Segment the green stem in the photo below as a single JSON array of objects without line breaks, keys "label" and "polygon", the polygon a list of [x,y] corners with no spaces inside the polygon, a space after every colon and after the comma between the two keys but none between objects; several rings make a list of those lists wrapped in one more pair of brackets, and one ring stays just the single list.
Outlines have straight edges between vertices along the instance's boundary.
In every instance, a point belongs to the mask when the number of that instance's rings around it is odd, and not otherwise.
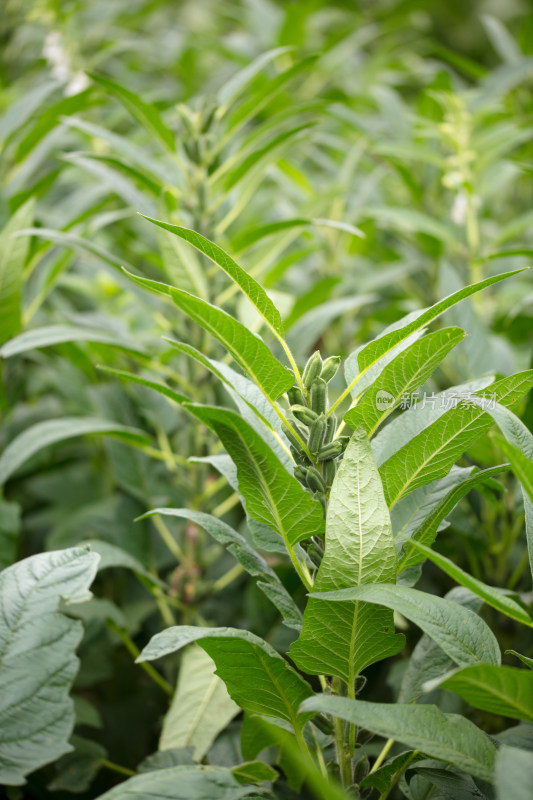
[{"label": "green stem", "polygon": [[381,752],[370,770],[370,774],[371,774],[378,770],[384,761],[388,753],[396,740],[389,738],[383,747]]},{"label": "green stem", "polygon": [[[139,666],[144,670],[165,693],[172,697],[174,693],[172,686],[154,669],[150,663],[146,662],[139,662]],[[125,630],[116,625],[112,620],[108,620],[107,624],[120,638],[132,656],[136,659],[141,654],[139,650]]]},{"label": "green stem", "polygon": [[108,760],[103,760],[101,763],[103,767],[120,774],[130,777],[136,776],[138,774],[134,771],[114,763]]},{"label": "green stem", "polygon": [[[349,753],[345,746],[344,721],[336,716],[334,719],[334,735],[338,762],[342,783],[344,787],[351,786],[353,779],[351,760]],[[333,683],[333,692],[341,696],[345,694],[343,682],[339,678],[334,678]]]}]

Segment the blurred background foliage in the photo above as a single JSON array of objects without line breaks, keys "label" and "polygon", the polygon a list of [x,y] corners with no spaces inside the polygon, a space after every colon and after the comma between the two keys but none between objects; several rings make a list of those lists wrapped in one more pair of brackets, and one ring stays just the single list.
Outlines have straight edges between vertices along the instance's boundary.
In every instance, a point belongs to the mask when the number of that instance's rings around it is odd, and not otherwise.
[{"label": "blurred background foliage", "polygon": [[[113,545],[85,616],[86,629],[76,687],[78,723],[75,755],[30,777],[31,797],[95,795],[117,780],[110,768],[95,775],[104,758],[134,769],[156,746],[167,697],[132,661],[129,649],[172,621],[248,627],[282,646],[287,636],[272,605],[234,569],[233,560],[194,527],[132,520],[153,506],[192,506],[221,516],[247,530],[229,485],[207,464],[187,460],[215,452],[212,440],[160,395],[97,369],[98,364],[169,384],[203,403],[220,391],[205,368],[160,337],[186,341],[214,359],[222,353],[170,305],[137,287],[119,268],[173,284],[223,304],[254,329],[258,320],[215,269],[136,212],[192,227],[217,242],[265,284],[283,310],[289,339],[301,362],[316,348],[345,356],[394,321],[475,279],[527,264],[533,254],[532,167],[533,17],[529,0],[304,2],[183,0],[62,2],[5,0],[0,27],[0,227],[4,227],[3,256],[23,263],[22,312],[4,313],[0,325],[2,385],[0,447],[36,424],[67,417],[74,437],[78,418],[99,418],[143,430],[150,439],[131,442],[98,437],[68,438],[42,449],[10,478],[1,501],[0,554],[3,565],[41,550],[66,547],[87,540]],[[533,282],[526,273],[448,317],[470,334],[428,387],[429,391],[530,366]],[[516,542],[522,523],[519,494],[509,475],[504,496],[469,497],[454,514],[442,549],[477,575],[492,575],[494,584],[520,590],[525,551]],[[211,763],[231,763],[236,731],[230,726],[207,756]],[[488,440],[466,455],[464,463],[498,464],[502,457]],[[428,569],[424,580],[439,593],[449,588],[444,577]],[[498,632],[525,653],[511,627]],[[533,424],[532,400],[521,409],[526,423]],[[134,577],[130,557],[150,575]],[[286,580],[285,566],[272,557],[279,575]],[[371,673],[370,688],[384,679]]]}]

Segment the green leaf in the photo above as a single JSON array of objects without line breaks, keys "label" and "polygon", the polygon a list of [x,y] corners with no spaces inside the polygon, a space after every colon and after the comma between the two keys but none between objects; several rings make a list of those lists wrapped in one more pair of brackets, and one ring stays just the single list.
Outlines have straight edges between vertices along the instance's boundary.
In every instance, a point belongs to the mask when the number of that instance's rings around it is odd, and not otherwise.
[{"label": "green leaf", "polygon": [[164,230],[156,230],[157,238],[161,252],[163,268],[172,285],[179,289],[195,295],[205,300],[209,300],[209,290],[203,266],[195,251],[191,250],[182,240]]},{"label": "green leaf", "polygon": [[448,558],[413,540],[412,545],[422,554],[438,566],[458,583],[468,589],[481,598],[489,605],[509,617],[528,626],[533,628],[533,619],[517,602],[497,588],[490,586],[468,574]]},{"label": "green leaf", "polygon": [[239,490],[245,498],[247,511],[254,519],[265,524],[280,535],[290,553],[297,543],[314,535],[323,534],[324,524],[322,507],[283,466],[279,460],[262,439],[239,415],[227,409],[187,404],[186,408],[215,432],[236,465]]},{"label": "green leaf", "polygon": [[[498,282],[521,272],[523,270],[515,270],[510,272],[501,274],[471,285],[455,292],[424,311],[415,319],[405,326],[392,331],[366,345],[358,354],[358,363],[360,373],[366,372],[374,364],[409,336],[427,325],[447,310],[466,298]],[[352,382],[355,385],[357,379]]]},{"label": "green leaf", "polygon": [[477,664],[456,671],[439,683],[440,687],[454,692],[476,708],[495,714],[522,720],[533,722],[533,671],[507,666],[498,666],[490,664]]},{"label": "green leaf", "polygon": [[151,389],[155,391],[180,405],[191,400],[184,395],[173,390],[165,384],[145,378],[130,372],[101,365],[97,365],[98,369],[109,374],[114,375],[122,379]]},{"label": "green leaf", "polygon": [[499,449],[510,463],[514,473],[533,503],[533,473],[531,469],[531,459],[519,448],[497,433],[493,433],[491,437]]},{"label": "green leaf", "polygon": [[316,219],[299,217],[297,218],[285,219],[258,226],[254,226],[239,233],[232,240],[232,246],[235,252],[239,252],[247,249],[257,242],[278,232],[300,227],[325,227],[342,231],[364,239],[364,233],[356,227],[344,222],[333,220],[314,218]]},{"label": "green leaf", "polygon": [[192,747],[194,760],[201,761],[211,746],[216,737],[229,723],[240,710],[230,698],[223,682],[215,673],[215,666],[210,656],[198,646],[187,647],[182,657],[177,687],[168,711],[164,719],[159,746],[160,751],[176,748]]},{"label": "green leaf", "polygon": [[301,702],[312,694],[311,687],[271,646],[250,632],[232,628],[201,628],[189,626],[175,626],[155,635],[139,655],[138,661],[150,661],[172,653],[193,642],[198,642],[216,664],[217,674],[224,682],[232,699],[244,710],[251,713],[278,718],[290,723],[296,729],[302,729],[309,717],[298,712]]},{"label": "green leaf", "polygon": [[188,242],[205,255],[225,272],[240,288],[272,330],[279,337],[283,337],[283,326],[279,312],[270,299],[261,285],[229,256],[223,249],[195,231],[145,216],[147,220]]},{"label": "green leaf", "polygon": [[135,443],[145,444],[149,442],[149,437],[140,430],[124,426],[117,423],[94,418],[74,417],[50,420],[34,424],[9,443],[0,457],[0,485],[4,484],[8,479],[19,467],[40,450],[55,443],[77,436],[92,434],[106,434]]},{"label": "green leaf", "polygon": [[25,332],[6,342],[0,349],[0,357],[7,358],[32,350],[67,342],[89,342],[102,343],[139,353],[145,351],[140,347],[114,333],[103,330],[97,330],[60,324],[46,326]]},{"label": "green leaf", "polygon": [[35,202],[30,200],[20,207],[0,233],[0,345],[7,340],[21,328],[21,297],[23,269],[25,265],[30,243],[28,238],[13,235],[32,224],[33,219]]},{"label": "green leaf", "polygon": [[356,406],[348,411],[344,418],[345,422],[353,428],[363,425],[371,437],[375,431],[400,403],[402,399],[415,391],[426,381],[450,350],[464,338],[465,334],[461,328],[445,328],[416,341],[389,363]]},{"label": "green leaf", "polygon": [[[358,429],[351,438],[332,486],[326,521],[325,552],[313,588],[315,592],[329,593],[332,589],[342,589],[371,581],[392,581],[396,575],[396,555],[390,522],[378,472],[373,459],[370,444],[364,430]],[[318,599],[312,596],[309,600],[304,615],[303,629],[300,638],[291,646],[290,655],[299,668],[309,673],[333,675],[345,681],[352,692],[357,674],[371,663],[396,653],[404,646],[404,636],[394,634],[393,616],[390,612],[347,598],[346,602],[337,604]]]},{"label": "green leaf", "polygon": [[15,561],[18,547],[19,537],[21,529],[21,508],[19,504],[14,502],[8,502],[0,497],[0,570],[10,565]]},{"label": "green leaf", "polygon": [[533,659],[521,654],[514,650],[510,649],[511,650],[505,650],[505,654],[509,654],[513,655],[519,659],[527,666],[531,669],[533,669]]},{"label": "green leaf", "polygon": [[279,610],[286,625],[297,630],[301,630],[302,616],[298,608],[274,571],[265,560],[247,541],[244,537],[222,521],[208,514],[190,509],[156,508],[143,515],[138,519],[147,518],[158,514],[190,520],[201,527],[218,542],[224,546],[237,560],[246,572],[253,576],[263,578],[256,584]]},{"label": "green leaf", "polygon": [[[425,694],[427,682],[440,677],[454,666],[454,661],[425,633],[416,644],[409,659],[407,667],[403,675],[398,699],[399,703],[412,703],[417,701]],[[445,595],[446,599],[462,605],[477,613],[483,604],[481,599],[462,587],[454,587]]]},{"label": "green leaf", "polygon": [[222,108],[219,115],[221,116],[231,103],[235,102],[236,98],[241,94],[244,89],[257,74],[262,71],[265,66],[279,56],[289,52],[294,48],[289,46],[284,46],[271,49],[263,53],[239,71],[228,80],[218,92],[217,98]]},{"label": "green leaf", "polygon": [[162,121],[160,116],[155,106],[144,102],[138,95],[131,92],[105,76],[89,73],[89,77],[95,82],[101,86],[110,94],[118,98],[132,115],[138,121],[151,133],[164,144],[171,153],[175,152],[174,134]]},{"label": "green leaf", "polygon": [[250,376],[270,400],[275,400],[294,384],[294,375],[277,360],[263,341],[252,333],[248,328],[220,309],[185,292],[170,288],[170,294],[177,306],[219,341],[228,350],[238,363]]},{"label": "green leaf", "polygon": [[452,771],[448,769],[436,769],[430,765],[431,761],[418,764],[413,767],[414,771],[437,789],[437,794],[432,796],[437,797],[441,800],[489,800],[487,794],[481,791],[474,779],[467,775]]},{"label": "green leaf", "polygon": [[501,660],[500,652],[496,638],[485,622],[472,611],[446,599],[415,589],[397,584],[377,583],[321,593],[313,595],[329,601],[344,602],[348,600],[358,600],[370,603],[375,603],[397,611],[420,627],[431,637],[454,662],[461,666],[484,662],[499,664]]},{"label": "green leaf", "polygon": [[359,701],[338,696],[316,695],[302,703],[302,712],[321,712],[331,714],[374,732],[386,738],[392,738],[431,757],[451,763],[468,773],[488,781],[492,780],[496,750],[489,738],[469,720],[456,714],[445,714],[434,705],[400,705]]},{"label": "green leaf", "polygon": [[386,795],[390,792],[400,776],[411,763],[418,760],[422,760],[424,755],[415,750],[408,750],[398,755],[389,762],[368,775],[361,782],[361,787],[373,787],[377,789],[381,795]]},{"label": "green leaf", "polygon": [[[423,494],[419,502],[415,496],[419,493],[423,493],[428,487],[420,487],[401,501],[394,509],[392,515],[394,521],[395,511],[400,510],[402,505],[410,502],[412,498],[416,500],[412,507],[408,518],[403,521],[401,528],[397,531],[396,542],[398,550],[400,550],[398,568],[399,574],[410,567],[424,561],[420,551],[410,546],[411,541],[430,546],[434,542],[441,524],[462,498],[472,489],[487,482],[495,475],[507,470],[507,465],[501,465],[479,471],[452,469],[448,475],[429,487],[428,492]],[[464,478],[464,473],[472,473]]]},{"label": "green leaf", "polygon": [[98,797],[97,800],[162,800],[166,798],[174,800],[237,800],[252,793],[257,794],[257,787],[240,785],[229,769],[215,766],[188,766],[184,765],[142,773],[123,782]]},{"label": "green leaf", "polygon": [[[469,399],[463,399],[453,408],[446,412],[397,451],[381,465],[380,472],[388,505],[391,509],[399,500],[413,490],[447,474],[457,459],[491,427],[492,423],[491,417]],[[486,389],[477,392],[472,396],[509,405],[513,404],[529,390],[533,384],[533,371],[529,370],[503,379],[492,384]]]},{"label": "green leaf", "polygon": [[533,784],[533,752],[505,745],[499,749],[496,759],[495,774],[495,781],[497,800],[529,800],[531,795],[531,788]]},{"label": "green leaf", "polygon": [[82,624],[57,612],[62,599],[72,603],[79,603],[90,598],[89,587],[96,573],[98,556],[81,547],[32,556],[6,569],[0,575],[0,716],[2,720],[0,731],[0,784],[14,786],[23,785],[27,774],[72,750],[68,742],[75,720],[73,703],[69,697],[69,691],[80,664],[75,654],[83,633]]},{"label": "green leaf", "polygon": [[46,788],[50,791],[63,791],[77,793],[86,792],[100,769],[107,755],[105,748],[93,741],[73,734],[70,743],[75,750],[62,756],[54,765],[56,775]]},{"label": "green leaf", "polygon": [[253,761],[244,763],[232,768],[232,773],[237,779],[241,783],[245,784],[249,783],[256,784],[266,781],[273,782],[279,777],[277,771],[267,764],[260,761]]}]

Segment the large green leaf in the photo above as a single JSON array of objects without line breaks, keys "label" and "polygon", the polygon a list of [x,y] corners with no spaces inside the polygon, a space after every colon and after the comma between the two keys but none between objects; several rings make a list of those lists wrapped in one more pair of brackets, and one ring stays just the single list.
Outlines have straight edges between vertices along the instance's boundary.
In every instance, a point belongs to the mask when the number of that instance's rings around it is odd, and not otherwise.
[{"label": "large green leaf", "polygon": [[148,436],[138,429],[127,427],[114,422],[93,418],[75,417],[57,419],[37,423],[26,430],[9,443],[0,457],[0,485],[4,484],[17,469],[37,452],[45,447],[73,437],[90,434],[106,434],[136,443],[146,444],[150,441]]},{"label": "large green leaf", "polygon": [[455,692],[473,706],[498,715],[533,722],[533,671],[507,666],[498,666],[490,664],[477,664],[456,671],[444,680],[439,682],[440,687]]},{"label": "large green leaf", "polygon": [[189,626],[175,626],[155,635],[140,654],[138,661],[150,661],[176,651],[193,642],[198,642],[216,664],[217,674],[224,682],[232,699],[244,710],[256,714],[282,719],[289,723],[296,729],[301,729],[310,716],[299,714],[299,706],[304,699],[312,694],[311,687],[271,646],[250,632],[232,628],[201,628]]},{"label": "large green leaf", "polygon": [[470,575],[448,558],[413,540],[415,549],[438,566],[458,583],[468,589],[481,598],[489,605],[511,618],[533,628],[533,619],[517,602],[497,588],[487,585],[482,581]]},{"label": "large green leaf", "polygon": [[324,524],[322,507],[283,466],[277,457],[259,435],[237,414],[227,409],[187,404],[186,408],[215,432],[236,465],[239,490],[245,498],[247,511],[250,516],[280,534],[290,554],[297,543],[309,537],[323,533]]},{"label": "large green leaf", "polygon": [[[384,499],[380,480],[366,433],[361,427],[352,436],[332,486],[326,521],[325,552],[313,587],[315,592],[327,592],[375,581],[393,581],[396,576],[396,555],[388,511]],[[304,613],[304,622],[301,636],[291,647],[290,653],[297,666],[309,673],[334,675],[345,681],[352,692],[357,674],[371,663],[396,653],[404,646],[404,636],[395,635],[392,612],[347,598],[346,602],[337,604],[311,597]]]},{"label": "large green leaf", "polygon": [[[446,476],[429,487],[421,487],[403,499],[393,510],[391,517],[394,521],[395,513],[405,503],[409,504],[409,513],[402,521],[401,526],[396,532],[396,543],[399,553],[398,574],[423,561],[423,556],[419,550],[409,545],[412,540],[427,546],[433,544],[441,524],[462,498],[472,489],[487,482],[494,476],[508,469],[507,465],[500,465],[482,471],[469,469],[454,469]],[[411,505],[411,499],[415,500]],[[421,497],[417,498],[419,492]]]},{"label": "large green leaf", "polygon": [[[443,414],[434,422],[397,451],[381,465],[380,470],[388,506],[392,508],[400,499],[417,488],[444,476],[466,449],[476,442],[492,425],[491,417],[475,404],[467,399],[462,399],[456,406]],[[513,405],[533,386],[533,371],[529,370],[496,382],[486,389],[475,393],[475,397],[497,402],[503,405]]]},{"label": "large green leaf", "polygon": [[445,714],[434,705],[400,705],[359,701],[338,696],[316,695],[302,703],[302,712],[316,711],[334,715],[387,738],[395,739],[411,748],[419,750],[431,757],[448,762],[473,775],[488,781],[492,780],[496,750],[489,738],[469,720],[456,714]]},{"label": "large green leaf", "polygon": [[454,306],[462,300],[467,298],[489,286],[523,271],[519,269],[491,277],[479,282],[458,290],[429,308],[407,325],[391,332],[369,343],[358,353],[358,362],[360,373],[367,370],[394,347],[413,333],[427,325],[450,308]]},{"label": "large green leaf", "polygon": [[177,687],[170,707],[164,719],[159,746],[160,750],[189,747],[193,748],[193,756],[196,761],[201,761],[216,737],[229,723],[240,710],[229,696],[224,683],[215,673],[215,666],[209,655],[198,646],[192,645],[186,649],[182,657]]},{"label": "large green leaf", "polygon": [[23,269],[25,264],[30,242],[29,237],[13,235],[19,231],[29,227],[33,220],[35,202],[30,200],[19,208],[0,233],[0,345],[18,331],[21,325],[21,296]]},{"label": "large green leaf", "polygon": [[0,357],[8,358],[30,350],[46,347],[67,342],[89,342],[102,343],[137,352],[143,352],[143,348],[135,344],[130,340],[123,338],[115,332],[73,326],[69,325],[57,324],[26,331],[3,344],[0,348]]},{"label": "large green leaf", "polygon": [[397,611],[416,624],[439,645],[446,654],[460,666],[484,662],[500,664],[501,656],[497,641],[487,624],[476,614],[467,608],[434,595],[398,584],[376,583],[333,591],[323,592],[317,596],[326,600],[344,603],[349,600],[378,604]]},{"label": "large green leaf", "polygon": [[258,788],[252,785],[242,786],[229,769],[216,766],[199,766],[178,766],[141,773],[121,783],[98,797],[97,800],[236,800],[251,794],[257,796]]},{"label": "large green leaf", "polygon": [[168,508],[156,508],[143,515],[141,519],[159,514],[190,520],[201,527],[230,552],[250,575],[261,578],[257,585],[279,610],[286,625],[297,630],[301,630],[302,616],[300,611],[274,571],[265,560],[247,541],[244,537],[224,522],[209,514],[185,508],[180,509]]},{"label": "large green leaf", "polygon": [[72,750],[68,742],[75,721],[74,708],[68,692],[79,667],[75,652],[83,633],[82,623],[58,613],[60,602],[79,603],[90,598],[89,587],[96,573],[98,556],[81,547],[32,556],[6,569],[0,575],[0,743],[0,784],[15,786],[23,784],[28,773]]},{"label": "large green leaf", "polygon": [[148,217],[144,217],[149,221],[188,242],[205,255],[225,272],[240,288],[269,326],[279,337],[283,337],[283,327],[280,314],[261,285],[248,273],[241,267],[220,247],[195,231]]},{"label": "large green leaf", "polygon": [[370,437],[402,401],[421,386],[433,372],[449,351],[464,338],[465,334],[461,328],[445,328],[416,341],[401,353],[390,363],[386,366],[367,392],[354,408],[347,412],[344,419],[353,429],[363,424]]},{"label": "large green leaf", "polygon": [[495,777],[495,783],[498,800],[530,800],[531,790],[533,783],[533,752],[504,745],[499,750],[496,758]]}]

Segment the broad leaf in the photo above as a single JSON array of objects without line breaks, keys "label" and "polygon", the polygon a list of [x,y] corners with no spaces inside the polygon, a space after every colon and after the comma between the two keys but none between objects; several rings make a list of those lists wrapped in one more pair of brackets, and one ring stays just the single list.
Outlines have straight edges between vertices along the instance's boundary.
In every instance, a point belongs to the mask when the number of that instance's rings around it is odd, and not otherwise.
[{"label": "broad leaf", "polygon": [[[456,407],[447,411],[433,423],[396,452],[379,468],[388,505],[391,509],[400,499],[415,489],[447,474],[457,459],[492,426],[492,418],[479,407],[466,399],[460,401]],[[516,402],[533,386],[533,371],[527,371],[496,382],[486,389],[475,393],[476,397],[507,406]]]},{"label": "broad leaf", "polygon": [[237,532],[224,522],[211,515],[190,509],[156,508],[143,515],[140,519],[160,514],[189,520],[202,527],[208,534],[225,547],[237,560],[246,572],[255,577],[261,578],[257,585],[271,601],[280,612],[286,625],[297,630],[301,630],[302,616],[298,608],[274,571],[260,554],[255,551],[242,535]]},{"label": "broad leaf", "polygon": [[499,664],[501,660],[499,647],[493,633],[484,621],[475,613],[456,603],[422,591],[397,584],[375,583],[335,591],[323,592],[317,596],[326,600],[344,603],[349,600],[378,604],[397,611],[416,624],[440,646],[444,652],[460,666],[484,662]]},{"label": "broad leaf", "polygon": [[469,720],[456,714],[445,714],[434,705],[399,705],[358,701],[338,696],[316,695],[302,703],[302,712],[321,712],[331,714],[374,732],[386,738],[393,738],[413,749],[417,749],[434,758],[453,764],[468,773],[488,781],[492,780],[496,750],[489,738]]},{"label": "broad leaf", "polygon": [[[394,580],[396,575],[396,555],[390,522],[378,472],[373,459],[369,441],[364,430],[358,429],[351,439],[332,486],[326,521],[325,551],[313,589],[323,593],[369,582]],[[347,683],[351,692],[358,673],[371,663],[396,653],[404,646],[404,636],[394,634],[393,616],[391,612],[347,598],[345,602],[337,604],[311,597],[305,610],[302,634],[290,651],[291,657],[302,670],[315,674],[335,675]]]},{"label": "broad leaf", "polygon": [[0,233],[0,345],[7,340],[21,328],[21,295],[23,270],[29,248],[30,240],[24,236],[14,236],[17,232],[30,226],[33,220],[35,201],[29,200],[26,204],[20,207]]},{"label": "broad leaf", "polygon": [[322,507],[285,468],[259,435],[238,415],[227,409],[187,404],[186,408],[215,432],[236,465],[239,490],[245,498],[247,511],[250,516],[280,534],[290,554],[297,543],[309,537],[323,533],[324,524]]},{"label": "broad leaf", "polygon": [[236,800],[251,794],[257,795],[257,787],[241,785],[229,769],[215,766],[199,766],[179,766],[142,773],[123,782],[98,797],[97,800],[161,800],[165,798],[175,800]]},{"label": "broad leaf", "polygon": [[301,702],[312,694],[311,687],[271,646],[250,632],[232,628],[200,628],[188,626],[175,626],[155,635],[140,654],[138,661],[150,661],[176,651],[193,642],[198,642],[216,664],[217,674],[224,682],[232,699],[244,710],[256,714],[282,719],[289,723],[296,729],[301,729],[308,719],[308,715],[300,715],[298,710]]},{"label": "broad leaf", "polygon": [[6,342],[0,349],[0,357],[8,358],[30,350],[37,349],[67,342],[86,342],[103,343],[135,352],[143,352],[143,348],[135,345],[130,341],[122,338],[115,332],[58,324],[27,331]]},{"label": "broad leaf", "polygon": [[529,670],[506,666],[498,666],[490,664],[477,664],[456,671],[439,683],[440,688],[447,689],[456,693],[473,706],[497,715],[533,722],[533,672]]},{"label": "broad leaf", "polygon": [[390,792],[400,776],[410,764],[425,757],[417,750],[408,750],[398,755],[389,762],[368,775],[361,782],[361,787],[373,787],[377,789],[381,796],[386,796]]},{"label": "broad leaf", "polygon": [[495,781],[497,800],[530,800],[531,790],[533,783],[533,752],[505,745],[499,749],[496,759]]},{"label": "broad leaf", "polygon": [[124,426],[113,422],[93,418],[73,417],[46,421],[35,424],[26,430],[9,443],[0,457],[0,485],[4,484],[14,472],[37,452],[47,446],[78,436],[90,434],[105,434],[136,443],[144,444],[149,443],[149,437],[140,430]]},{"label": "broad leaf", "polygon": [[144,217],[154,224],[185,240],[191,244],[225,272],[240,288],[272,330],[279,337],[283,337],[283,328],[279,312],[274,305],[261,285],[248,273],[241,267],[220,247],[195,231],[148,217]]},{"label": "broad leaf", "polygon": [[533,620],[521,605],[498,589],[489,585],[470,575],[446,557],[413,540],[415,549],[438,566],[457,582],[481,598],[489,605],[511,618],[533,628]]},{"label": "broad leaf", "polygon": [[201,761],[218,734],[223,730],[240,710],[230,698],[223,682],[215,673],[215,666],[211,658],[199,647],[192,645],[186,649],[182,657],[177,687],[170,707],[164,719],[159,746],[160,750],[188,747],[193,748],[193,756],[196,761]]},{"label": "broad leaf", "polygon": [[402,401],[421,386],[426,381],[450,350],[464,338],[465,334],[461,328],[445,328],[416,341],[401,353],[390,363],[386,366],[367,392],[355,407],[349,410],[344,418],[345,422],[353,428],[363,425],[370,437],[382,423]]},{"label": "broad leaf", "polygon": [[78,660],[75,653],[83,634],[82,624],[57,612],[62,599],[75,604],[90,598],[89,587],[96,573],[98,556],[81,547],[32,556],[6,569],[0,575],[0,715],[2,722],[0,729],[0,784],[15,786],[24,784],[26,775],[41,766],[54,760],[73,749],[68,743],[75,721],[73,701],[69,698],[69,691],[78,669]]}]

